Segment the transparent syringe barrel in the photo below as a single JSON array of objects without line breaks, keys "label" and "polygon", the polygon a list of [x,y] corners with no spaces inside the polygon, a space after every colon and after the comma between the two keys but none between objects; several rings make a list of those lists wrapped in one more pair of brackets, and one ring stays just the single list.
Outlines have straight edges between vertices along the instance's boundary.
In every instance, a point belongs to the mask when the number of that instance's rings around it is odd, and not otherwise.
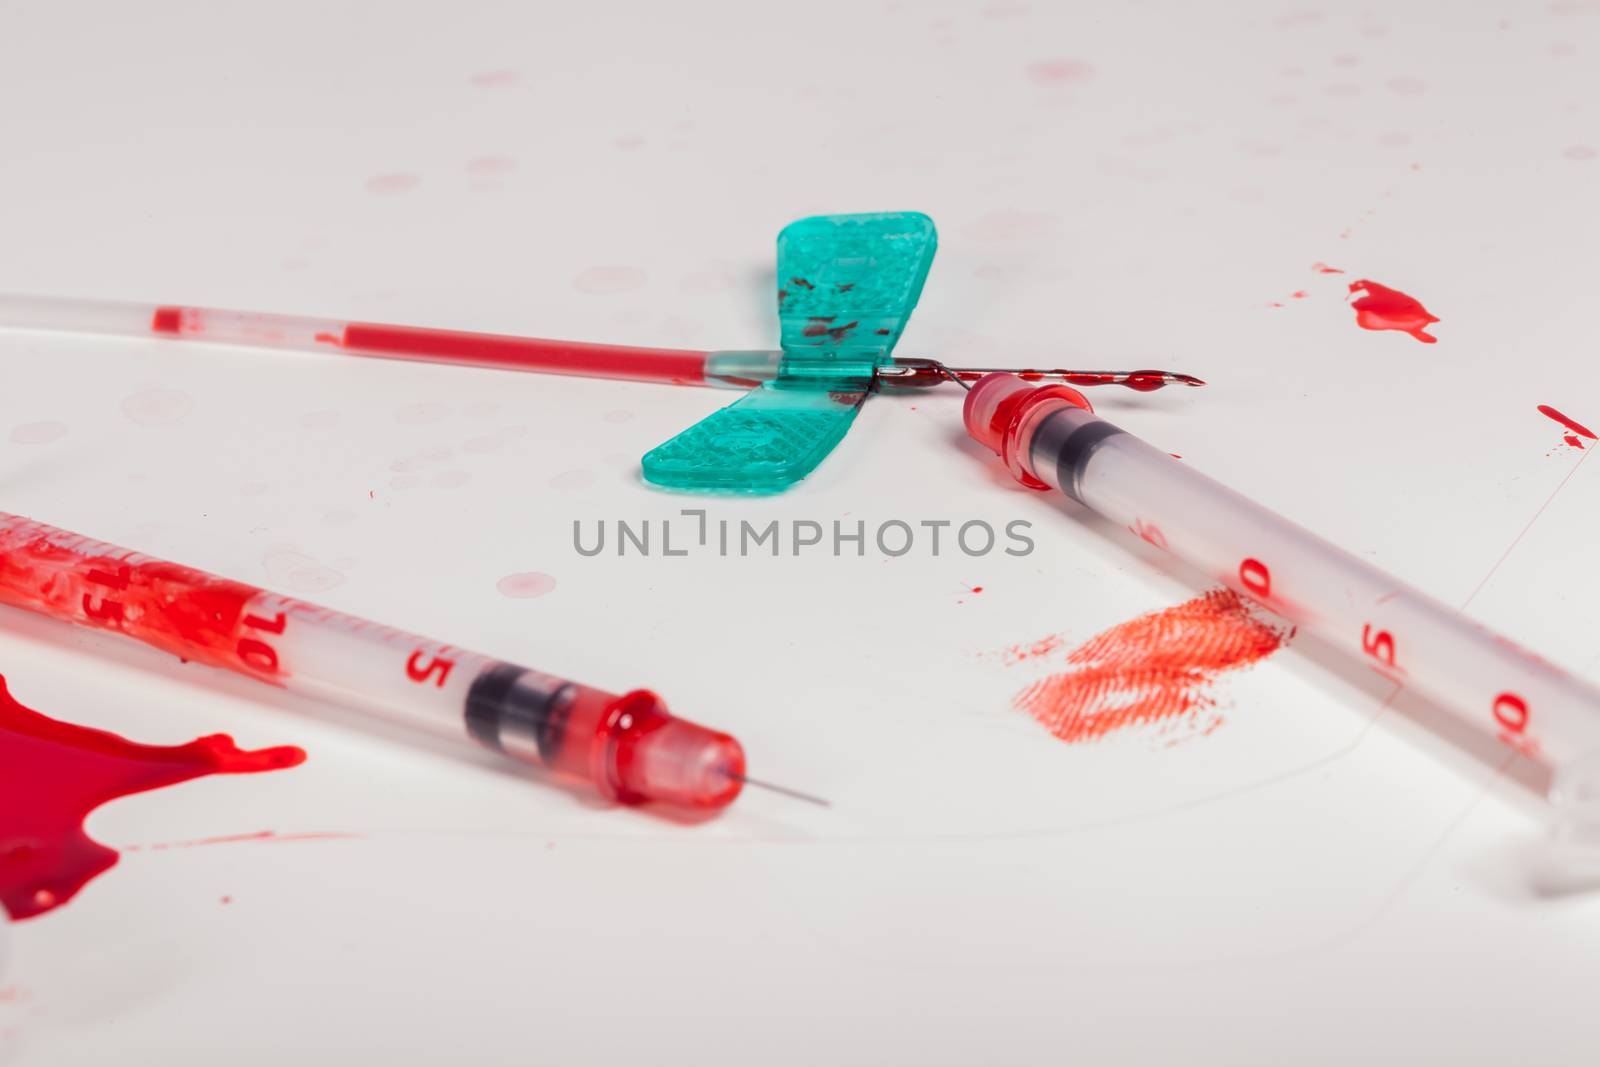
[{"label": "transparent syringe barrel", "polygon": [[407,728],[449,740],[466,740],[589,783],[612,798],[628,801],[653,800],[693,807],[721,807],[738,794],[744,770],[742,750],[732,737],[671,716],[657,695],[641,689],[619,696],[568,680],[98,541],[0,511],[0,601],[77,624],[117,632],[183,658],[247,675],[264,682],[362,709]]},{"label": "transparent syringe barrel", "polygon": [[997,381],[969,403],[969,426],[1017,472],[1059,489],[1096,512],[1336,646],[1397,683],[1416,690],[1530,758],[1556,768],[1600,753],[1600,691],[1439,602],[1250,500],[1093,414],[1057,389],[1032,390],[1014,379]]}]

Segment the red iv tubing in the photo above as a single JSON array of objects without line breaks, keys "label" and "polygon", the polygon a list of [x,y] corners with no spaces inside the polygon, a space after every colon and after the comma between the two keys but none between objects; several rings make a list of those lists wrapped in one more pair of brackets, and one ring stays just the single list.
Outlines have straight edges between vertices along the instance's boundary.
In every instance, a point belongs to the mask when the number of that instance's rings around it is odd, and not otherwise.
[{"label": "red iv tubing", "polygon": [[673,717],[654,693],[643,690],[617,695],[88,538],[0,511],[0,601],[76,624],[117,632],[172,654],[242,674],[266,683],[356,707],[426,733],[452,740],[466,740],[591,786],[610,799],[625,803],[655,802],[690,809],[721,809],[738,795],[745,781],[743,751],[734,737]]},{"label": "red iv tubing", "polygon": [[228,344],[669,384],[745,388],[776,377],[782,354],[776,351],[705,351],[624,346],[188,306],[129,303],[113,301],[0,294],[0,325],[16,328],[136,336],[155,336]]}]

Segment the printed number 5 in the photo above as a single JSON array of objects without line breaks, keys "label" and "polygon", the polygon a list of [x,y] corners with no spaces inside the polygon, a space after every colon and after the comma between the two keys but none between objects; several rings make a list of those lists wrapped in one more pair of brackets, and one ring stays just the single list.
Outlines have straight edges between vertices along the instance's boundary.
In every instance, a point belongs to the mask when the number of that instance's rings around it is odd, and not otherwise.
[{"label": "printed number 5", "polygon": [[438,657],[433,657],[424,662],[423,654],[420,650],[412,653],[405,664],[408,677],[419,684],[427,682],[430,678],[434,678],[436,687],[443,687],[450,672],[454,665],[452,661]]}]

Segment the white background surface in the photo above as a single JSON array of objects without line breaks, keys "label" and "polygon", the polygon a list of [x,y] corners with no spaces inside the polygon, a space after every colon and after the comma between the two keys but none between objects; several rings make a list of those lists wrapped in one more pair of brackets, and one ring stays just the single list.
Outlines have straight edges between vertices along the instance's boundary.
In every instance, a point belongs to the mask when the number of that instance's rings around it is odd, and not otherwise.
[{"label": "white background surface", "polygon": [[[366,736],[241,681],[13,612],[0,621],[0,669],[24,703],[154,744],[226,730],[245,745],[302,744],[311,759],[291,772],[202,780],[110,804],[88,825],[114,847],[271,830],[348,838],[132,852],[65,908],[13,928],[0,1049],[16,1064],[438,1062],[1593,1062],[1596,899],[1540,888],[1538,806],[1516,785],[1381,704],[1382,688],[1287,652],[1222,684],[1222,728],[1168,748],[1133,730],[1095,745],[1061,745],[1009,703],[1033,675],[983,654],[1059,631],[1071,642],[1198,592],[1188,577],[1012,484],[958,438],[959,395],[874,399],[832,459],[790,495],[709,504],[713,518],[1032,521],[1032,557],[580,558],[572,520],[668,518],[689,502],[639,485],[637,456],[730,398],[725,393],[178,345],[8,334],[0,431],[59,421],[57,440],[4,445],[4,509],[605,686],[658,688],[680,713],[739,735],[757,773],[831,797],[831,811],[751,794],[713,824],[681,827]],[[1206,391],[1094,396],[1101,413],[1583,674],[1600,671],[1592,558],[1600,474],[1534,406],[1600,420],[1593,307],[1600,219],[1600,4],[922,4],[0,4],[0,290],[196,303],[643,344],[762,348],[774,339],[772,239],[787,220],[821,212],[922,209],[941,226],[941,252],[901,352],[974,362],[1173,367],[1211,380]],[[1413,294],[1441,318],[1436,346],[1355,327],[1342,287],[1363,275]],[[548,596],[509,600],[495,582],[525,570],[556,578]]]}]

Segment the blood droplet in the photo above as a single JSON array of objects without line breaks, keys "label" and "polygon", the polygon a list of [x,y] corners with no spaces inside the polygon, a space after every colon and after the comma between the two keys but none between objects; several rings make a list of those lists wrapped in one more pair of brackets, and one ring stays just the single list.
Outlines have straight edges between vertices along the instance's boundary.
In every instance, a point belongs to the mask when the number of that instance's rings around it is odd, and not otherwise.
[{"label": "blood droplet", "polygon": [[1436,343],[1438,339],[1426,332],[1426,327],[1441,320],[1434,316],[1416,299],[1404,293],[1372,281],[1364,279],[1350,282],[1349,293],[1364,293],[1352,301],[1358,325],[1367,330],[1397,330],[1408,334],[1424,343]]}]

